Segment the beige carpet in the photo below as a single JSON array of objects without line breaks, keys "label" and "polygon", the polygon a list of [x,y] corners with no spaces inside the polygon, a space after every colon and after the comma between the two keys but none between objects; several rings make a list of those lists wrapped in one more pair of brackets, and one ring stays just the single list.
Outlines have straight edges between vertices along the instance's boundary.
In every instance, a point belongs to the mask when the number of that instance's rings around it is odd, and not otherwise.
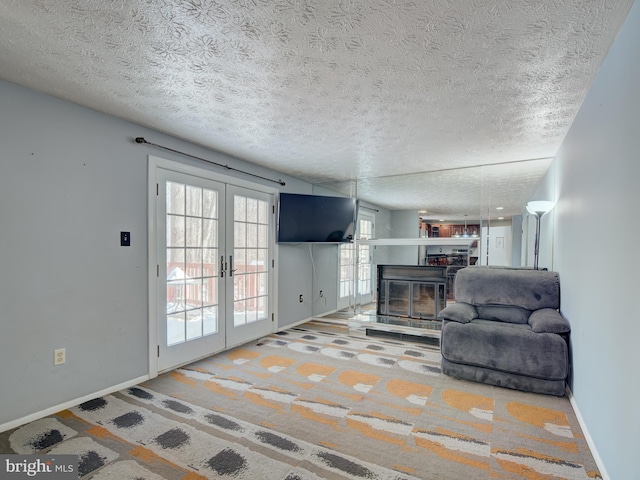
[{"label": "beige carpet", "polygon": [[317,320],[204,360],[159,377],[140,386],[109,395],[0,435],[0,453],[74,453],[80,456],[80,475],[86,478],[195,480],[205,478],[309,480],[322,478],[339,479],[580,479],[601,478],[567,399],[520,392],[451,379],[439,373],[440,350],[428,345],[363,336],[347,327],[346,322]]}]

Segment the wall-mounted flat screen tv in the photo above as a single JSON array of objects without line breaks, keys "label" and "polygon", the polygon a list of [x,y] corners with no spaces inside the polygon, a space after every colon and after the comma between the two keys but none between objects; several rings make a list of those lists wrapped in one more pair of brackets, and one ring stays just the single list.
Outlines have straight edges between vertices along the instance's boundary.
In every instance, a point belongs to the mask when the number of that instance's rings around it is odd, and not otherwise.
[{"label": "wall-mounted flat screen tv", "polygon": [[357,207],[356,199],[347,197],[339,197],[281,193],[279,197],[279,208],[277,238],[278,243],[351,243],[355,234],[355,227]]}]

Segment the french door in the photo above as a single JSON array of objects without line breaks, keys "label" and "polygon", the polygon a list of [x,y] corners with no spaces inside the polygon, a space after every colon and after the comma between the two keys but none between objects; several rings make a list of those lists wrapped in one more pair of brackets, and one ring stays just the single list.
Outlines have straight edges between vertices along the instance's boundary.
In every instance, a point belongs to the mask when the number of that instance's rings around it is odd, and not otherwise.
[{"label": "french door", "polygon": [[273,330],[270,302],[273,268],[270,239],[275,237],[270,233],[274,215],[273,200],[270,195],[235,186],[227,185],[227,197],[229,204],[228,212],[232,220],[226,228],[226,240],[229,263],[224,265],[227,272],[226,283],[226,304],[229,308],[226,324],[226,348],[235,346],[269,333]]},{"label": "french door", "polygon": [[372,249],[370,245],[358,244],[358,240],[369,240],[373,238],[374,218],[365,214],[359,214],[360,218],[358,223],[356,247],[352,244],[343,244],[339,245],[338,309],[343,309],[351,306],[364,305],[373,301],[373,293],[374,285],[372,255]]},{"label": "french door", "polygon": [[162,372],[260,337],[273,330],[273,210],[273,195],[202,176],[156,167],[155,237],[156,275],[155,280],[155,305],[157,348],[157,371]]},{"label": "french door", "polygon": [[[373,302],[373,290],[374,286],[373,273],[373,253],[371,245],[367,245],[359,244],[357,252],[357,261],[358,274],[357,278],[358,286],[357,291],[359,296],[358,303],[364,305]],[[359,222],[359,240],[371,240],[374,235],[373,229],[374,225],[373,217],[370,217],[363,214]]]}]

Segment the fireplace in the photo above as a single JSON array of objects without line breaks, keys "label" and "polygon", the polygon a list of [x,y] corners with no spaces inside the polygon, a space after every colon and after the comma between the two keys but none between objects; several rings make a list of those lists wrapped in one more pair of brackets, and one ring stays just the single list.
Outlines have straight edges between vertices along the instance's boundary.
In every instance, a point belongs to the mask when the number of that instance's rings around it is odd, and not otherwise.
[{"label": "fireplace", "polygon": [[447,289],[447,267],[394,265],[378,265],[378,286],[377,315],[403,317],[432,320],[436,320],[439,313],[446,305]]}]

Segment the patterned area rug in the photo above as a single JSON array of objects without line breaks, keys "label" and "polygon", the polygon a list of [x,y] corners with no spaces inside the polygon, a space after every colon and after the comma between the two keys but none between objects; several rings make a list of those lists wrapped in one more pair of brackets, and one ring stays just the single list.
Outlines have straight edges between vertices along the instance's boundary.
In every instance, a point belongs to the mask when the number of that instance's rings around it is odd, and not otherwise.
[{"label": "patterned area rug", "polygon": [[441,374],[439,348],[421,344],[366,337],[349,330],[344,322],[318,320],[231,350],[161,376],[139,386],[99,398],[0,435],[0,453],[71,453],[80,455],[79,477],[102,479],[192,480],[221,478],[302,480],[327,479],[586,479],[601,478],[567,399],[519,392],[452,379]]}]

